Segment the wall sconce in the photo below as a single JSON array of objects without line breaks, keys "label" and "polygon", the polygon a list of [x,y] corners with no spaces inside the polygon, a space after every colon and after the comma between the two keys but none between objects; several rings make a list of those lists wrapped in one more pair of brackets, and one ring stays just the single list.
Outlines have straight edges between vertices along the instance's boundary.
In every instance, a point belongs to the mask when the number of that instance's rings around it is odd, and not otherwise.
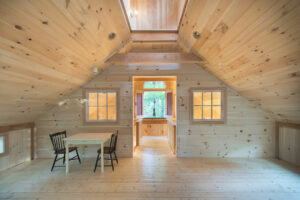
[{"label": "wall sconce", "polygon": [[198,31],[194,31],[193,33],[193,37],[196,39],[199,39],[201,36],[199,32]]},{"label": "wall sconce", "polygon": [[111,32],[108,36],[109,40],[113,40],[116,36],[117,35],[113,32]]},{"label": "wall sconce", "polygon": [[98,68],[97,67],[93,67],[93,74],[96,75],[98,74]]}]

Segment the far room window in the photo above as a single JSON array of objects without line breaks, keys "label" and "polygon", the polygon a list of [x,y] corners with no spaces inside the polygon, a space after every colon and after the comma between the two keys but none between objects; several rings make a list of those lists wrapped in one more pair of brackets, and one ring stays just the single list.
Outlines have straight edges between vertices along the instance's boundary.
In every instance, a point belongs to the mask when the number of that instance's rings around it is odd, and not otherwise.
[{"label": "far room window", "polygon": [[144,91],[143,100],[143,113],[145,118],[164,118],[166,109],[165,108],[165,101],[166,103],[165,97],[166,99],[165,91]]},{"label": "far room window", "polygon": [[3,156],[7,155],[8,153],[9,148],[8,147],[8,134],[0,134],[0,157]]},{"label": "far room window", "polygon": [[144,84],[144,89],[165,89],[166,87],[165,82],[161,81],[146,81]]},{"label": "far room window", "polygon": [[192,118],[193,122],[201,122],[224,123],[225,119],[225,89],[223,88],[214,88],[212,89],[206,88],[204,89],[193,89],[191,94],[192,98]]},{"label": "far room window", "polygon": [[86,107],[86,121],[91,122],[116,122],[117,120],[117,91],[111,91],[105,90],[101,91],[89,90],[86,95],[87,100]]}]

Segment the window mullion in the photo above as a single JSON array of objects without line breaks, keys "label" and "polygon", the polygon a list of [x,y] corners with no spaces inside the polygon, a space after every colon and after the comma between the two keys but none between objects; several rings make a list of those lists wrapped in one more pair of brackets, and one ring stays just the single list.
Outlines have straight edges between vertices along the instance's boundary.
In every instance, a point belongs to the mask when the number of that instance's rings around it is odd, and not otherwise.
[{"label": "window mullion", "polygon": [[99,99],[98,95],[99,97],[98,92],[96,92],[97,96],[97,120],[99,120],[99,100],[98,97]]},{"label": "window mullion", "polygon": [[87,115],[86,113],[86,119],[90,120],[89,113],[89,106],[90,108],[89,101],[89,92],[87,92],[87,100],[88,98],[86,110]]},{"label": "window mullion", "polygon": [[[192,112],[193,120],[198,121],[216,121],[216,123],[223,123],[224,121],[225,115],[224,117],[225,109],[226,109],[224,105],[225,94],[225,90],[219,89],[214,89],[208,90],[204,89],[200,89],[196,91],[200,93],[201,93],[201,97],[199,96],[198,98],[202,99],[202,101],[201,105],[195,105],[194,99],[195,93],[195,91],[192,91],[192,104],[191,109],[192,107]],[[201,110],[201,116],[199,116],[199,119],[202,118],[201,120],[196,120],[195,117],[195,107],[198,106],[199,106]],[[209,93],[210,93],[210,99],[211,97],[210,104],[204,105],[204,100],[208,101],[204,97],[204,92]],[[206,110],[210,109],[211,113],[210,118],[204,118],[204,109],[206,106]],[[219,103],[219,104],[214,105],[214,98],[216,94],[216,101],[220,102]],[[216,116],[214,116],[214,112],[216,109]],[[207,93],[207,98],[209,98],[208,95]],[[220,98],[219,96],[220,94]]]},{"label": "window mullion", "polygon": [[204,109],[203,104],[203,90],[201,93],[202,102],[201,107],[202,111],[201,109],[202,119],[203,120],[204,120],[203,117],[203,109],[204,111],[203,107]]},{"label": "window mullion", "polygon": [[213,93],[211,90],[211,120],[213,120]]},{"label": "window mullion", "polygon": [[108,92],[106,92],[106,120],[108,120]]},{"label": "window mullion", "polygon": [[192,102],[192,108],[193,118],[191,119],[195,119],[195,108],[194,97],[194,93],[193,91]]},{"label": "window mullion", "polygon": [[224,116],[223,118],[223,113],[224,111],[222,110],[226,108],[223,108],[223,102],[224,94],[225,93],[221,92],[221,106],[220,104],[221,108],[220,106],[221,112],[221,118],[223,121]]}]

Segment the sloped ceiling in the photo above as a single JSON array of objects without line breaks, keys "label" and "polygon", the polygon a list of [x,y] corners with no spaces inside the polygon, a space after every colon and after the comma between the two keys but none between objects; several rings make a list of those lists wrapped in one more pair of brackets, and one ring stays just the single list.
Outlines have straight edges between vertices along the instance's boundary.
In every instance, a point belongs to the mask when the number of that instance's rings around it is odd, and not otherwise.
[{"label": "sloped ceiling", "polygon": [[[33,121],[41,114],[47,111],[93,77],[92,67],[106,67],[103,63],[108,57],[123,47],[130,39],[129,27],[122,11],[119,0],[25,0],[9,0],[0,2],[0,125],[13,124]],[[184,51],[191,51],[206,59],[207,63],[204,67],[237,91],[273,115],[277,119],[300,123],[300,1],[296,0],[246,0],[189,0],[179,30],[179,48],[174,44],[130,44],[131,49],[142,52],[146,46],[149,50],[166,49],[184,49]],[[198,40],[193,37],[193,31],[197,31],[202,35]],[[112,32],[116,33],[115,40],[109,40],[108,35]]]},{"label": "sloped ceiling", "polygon": [[[127,43],[130,36],[129,29],[121,9],[119,1],[102,0],[82,0],[78,1],[60,0],[47,0],[43,1],[39,0],[6,0],[0,2],[0,116],[0,125],[23,123],[33,121],[41,114],[57,104],[57,102],[67,97],[72,92],[93,77],[92,67],[104,67],[103,62],[107,57]],[[113,31],[116,35],[115,40],[109,40],[108,35]]]},{"label": "sloped ceiling", "polygon": [[[204,57],[207,61],[206,68],[223,81],[236,90],[242,95],[261,106],[262,109],[269,112],[278,120],[287,120],[293,122],[300,122],[300,10],[300,0],[261,0],[257,1],[253,0],[189,0],[187,7],[180,26],[179,37],[179,41],[180,45],[193,52]],[[200,39],[196,40],[193,36],[193,31],[198,31],[201,35]]]}]

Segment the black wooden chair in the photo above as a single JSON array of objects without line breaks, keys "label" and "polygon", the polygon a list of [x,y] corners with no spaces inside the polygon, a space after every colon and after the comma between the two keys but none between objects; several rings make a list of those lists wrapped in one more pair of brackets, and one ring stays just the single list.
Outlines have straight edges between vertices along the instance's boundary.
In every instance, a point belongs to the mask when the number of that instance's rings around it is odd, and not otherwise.
[{"label": "black wooden chair", "polygon": [[[109,160],[111,161],[111,165],[104,165],[107,166],[112,166],[112,170],[114,171],[114,166],[113,162],[115,159],[118,164],[118,161],[116,153],[116,149],[118,137],[118,131],[117,129],[116,133],[112,134],[111,137],[110,142],[110,146],[108,147],[104,147],[104,154],[109,154],[109,158],[108,158],[104,160]],[[97,151],[98,154],[97,157],[94,169],[94,173],[95,172],[98,165],[98,162],[101,158],[101,149],[100,147]],[[112,155],[112,154],[114,154],[114,159]]]},{"label": "black wooden chair", "polygon": [[[53,171],[53,168],[56,167],[66,167],[64,166],[55,166],[56,161],[63,159],[63,165],[65,162],[65,156],[66,152],[64,138],[66,138],[66,131],[61,131],[63,132],[60,132],[52,134],[49,135],[52,143],[53,145],[53,150],[54,148],[55,157],[52,166],[51,171]],[[73,160],[78,159],[79,163],[81,163],[81,162],[77,148],[78,147],[69,147],[69,152],[76,151],[76,153],[77,155],[68,160]],[[58,155],[60,155],[60,154],[64,156],[59,158],[58,159]]]}]

